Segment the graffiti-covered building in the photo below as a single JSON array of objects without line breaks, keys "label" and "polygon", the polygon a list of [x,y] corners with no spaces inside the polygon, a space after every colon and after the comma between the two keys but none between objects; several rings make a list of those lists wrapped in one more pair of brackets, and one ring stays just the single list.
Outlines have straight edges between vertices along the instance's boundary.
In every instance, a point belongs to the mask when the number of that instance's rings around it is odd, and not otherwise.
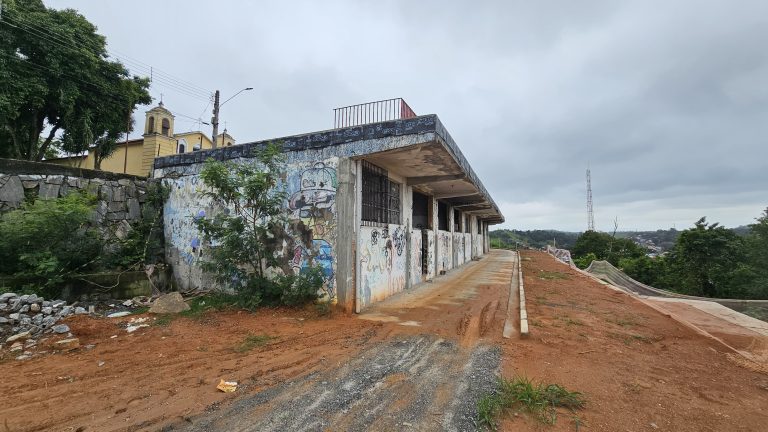
[{"label": "graffiti-covered building", "polygon": [[198,264],[205,251],[194,223],[194,218],[203,217],[212,210],[200,192],[202,185],[199,175],[206,159],[249,161],[257,151],[271,142],[280,142],[286,157],[285,185],[288,195],[285,205],[289,219],[307,228],[308,234],[291,242],[282,254],[287,267],[297,271],[308,265],[321,265],[325,272],[327,288],[345,309],[358,312],[375,302],[441,275],[485,254],[489,250],[488,225],[504,222],[502,214],[436,114],[416,116],[401,98],[336,109],[334,129],[203,151],[157,158],[154,163],[154,178],[163,178],[170,191],[164,214],[167,258],[179,286],[186,289],[210,285]]}]

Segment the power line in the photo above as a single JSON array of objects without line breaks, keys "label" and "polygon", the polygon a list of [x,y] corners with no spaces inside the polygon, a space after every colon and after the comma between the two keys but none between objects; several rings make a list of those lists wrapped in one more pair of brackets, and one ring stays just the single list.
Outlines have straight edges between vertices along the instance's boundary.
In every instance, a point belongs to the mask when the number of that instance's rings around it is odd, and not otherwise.
[{"label": "power line", "polygon": [[112,93],[100,84],[85,80],[65,72],[58,71],[42,65],[33,62],[28,59],[23,59],[13,55],[0,51],[0,55],[16,61],[20,64],[41,69],[47,70],[51,72],[65,76],[90,86],[97,90],[104,91],[103,95],[115,101],[123,103],[128,102],[126,99],[119,98]]},{"label": "power line", "polygon": [[[107,55],[121,62],[128,69],[141,70],[145,75],[149,74],[153,85],[155,80],[162,86],[188,96],[204,100],[209,100],[211,93],[204,90],[202,88],[176,78],[169,74],[159,70],[156,77],[153,67],[137,60],[129,58],[123,58],[105,50]],[[54,32],[41,26],[35,26],[17,17],[13,17],[9,20],[7,15],[1,22],[26,32],[29,34],[67,49],[73,50],[88,55],[97,55],[97,53],[83,50],[69,41],[56,36]]]},{"label": "power line", "polygon": [[[199,92],[205,95],[210,95],[210,91],[174,76],[168,73],[153,67],[153,66],[126,55],[105,49],[106,53],[110,56],[128,62],[136,64],[138,68],[151,72],[156,69],[159,75],[166,77],[175,84],[185,87],[190,90]],[[65,38],[58,34],[53,30],[44,26],[33,23],[15,15],[11,20],[17,24],[31,30],[36,31],[38,36],[48,39],[48,40],[55,39],[59,44],[63,44],[72,49],[80,50],[80,47],[73,44],[71,40]]]}]

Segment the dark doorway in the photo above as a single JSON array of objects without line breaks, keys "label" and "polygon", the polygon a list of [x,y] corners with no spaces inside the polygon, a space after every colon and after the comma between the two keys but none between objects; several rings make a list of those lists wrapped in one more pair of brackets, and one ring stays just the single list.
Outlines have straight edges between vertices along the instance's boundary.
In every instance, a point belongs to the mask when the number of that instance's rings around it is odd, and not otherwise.
[{"label": "dark doorway", "polygon": [[454,232],[461,232],[461,213],[458,209],[454,209]]},{"label": "dark doorway", "polygon": [[447,204],[438,201],[438,230],[449,231],[448,218],[448,208]]},{"label": "dark doorway", "polygon": [[430,200],[428,196],[415,191],[414,190],[412,195],[413,209],[412,219],[414,228],[423,229],[431,229],[431,224],[429,206]]}]

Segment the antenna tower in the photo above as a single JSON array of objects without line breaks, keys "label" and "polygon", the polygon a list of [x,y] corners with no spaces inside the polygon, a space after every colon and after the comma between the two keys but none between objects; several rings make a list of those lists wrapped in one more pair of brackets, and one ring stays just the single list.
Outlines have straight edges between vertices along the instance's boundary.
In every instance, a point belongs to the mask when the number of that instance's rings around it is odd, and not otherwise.
[{"label": "antenna tower", "polygon": [[595,228],[594,223],[594,218],[593,205],[591,183],[591,172],[588,165],[586,172],[587,190],[587,204],[588,222],[588,226],[587,231],[594,231]]}]

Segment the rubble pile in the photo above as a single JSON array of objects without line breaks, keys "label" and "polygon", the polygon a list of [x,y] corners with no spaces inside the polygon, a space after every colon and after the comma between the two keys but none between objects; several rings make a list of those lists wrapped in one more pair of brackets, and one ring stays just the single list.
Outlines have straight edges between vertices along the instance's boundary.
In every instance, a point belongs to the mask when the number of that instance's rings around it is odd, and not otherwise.
[{"label": "rubble pile", "polygon": [[0,349],[7,344],[9,352],[16,356],[16,360],[24,360],[29,358],[34,354],[29,350],[35,348],[37,338],[47,333],[65,336],[63,348],[70,347],[76,339],[72,339],[69,326],[59,322],[63,318],[70,315],[88,314],[85,308],[66,304],[65,300],[55,300],[49,301],[34,294],[26,295],[18,295],[14,293],[2,293],[0,297]]},{"label": "rubble pile", "polygon": [[[2,293],[0,297],[0,336],[19,339],[34,338],[46,333],[53,333],[64,334],[69,332],[68,326],[64,324],[56,324],[63,318],[70,315],[88,314],[87,310],[83,307],[67,305],[67,301],[61,300],[48,301],[34,294],[24,295],[18,295],[14,293]],[[24,336],[18,337],[21,333]]]}]

